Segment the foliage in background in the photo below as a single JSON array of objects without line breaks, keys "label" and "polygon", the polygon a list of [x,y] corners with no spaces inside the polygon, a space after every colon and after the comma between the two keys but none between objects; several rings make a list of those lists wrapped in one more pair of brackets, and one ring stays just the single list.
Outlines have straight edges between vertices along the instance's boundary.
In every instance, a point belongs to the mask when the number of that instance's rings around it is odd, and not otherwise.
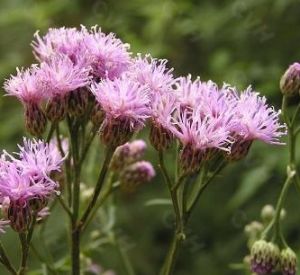
[{"label": "foliage in background", "polygon": [[[29,44],[35,31],[40,28],[42,34],[48,27],[57,26],[100,25],[105,32],[114,31],[125,41],[131,41],[132,52],[150,52],[155,56],[169,59],[171,66],[175,67],[177,73],[199,75],[204,80],[211,79],[219,83],[225,81],[242,89],[251,84],[274,104],[279,104],[281,96],[278,87],[279,79],[287,65],[298,59],[300,34],[297,28],[300,22],[299,15],[300,3],[296,0],[245,0],[229,1],[155,0],[151,1],[139,0],[126,1],[118,0],[97,1],[93,0],[1,0],[0,5],[0,76],[3,81],[20,63],[26,66],[33,61]],[[242,228],[250,221],[257,218],[260,210],[264,204],[276,201],[285,172],[284,164],[288,154],[284,147],[270,149],[267,145],[256,144],[247,159],[241,163],[232,165],[224,171],[224,177],[216,180],[200,203],[188,231],[190,242],[183,251],[179,260],[177,274],[197,274],[200,269],[203,274],[218,275],[231,275],[235,272],[229,269],[228,263],[239,261],[247,252]],[[129,198],[123,197],[120,203],[129,205],[117,213],[118,236],[126,244],[139,274],[154,274],[161,262],[171,235],[171,209],[167,210],[166,206],[146,206],[145,202],[155,197],[167,198],[167,191],[159,174],[153,183]],[[0,119],[0,134],[1,148],[11,148],[21,138],[22,130],[21,106],[12,98],[2,97],[0,101],[1,114]],[[289,211],[285,223],[288,240],[296,251],[300,252],[299,217],[296,211]],[[107,250],[97,250],[90,256],[98,262],[108,263],[106,267],[113,269],[122,274],[122,267],[112,249],[107,246]],[[46,241],[58,259],[61,250],[66,248],[64,230],[64,225],[52,224],[60,229],[61,235],[52,236]],[[295,192],[290,197],[288,210],[293,210],[299,202],[299,194]],[[5,243],[14,243],[9,233],[5,238]],[[161,253],[139,254],[139,251],[161,251]],[[172,156],[168,156],[169,169],[174,163]],[[101,151],[98,147],[96,159],[102,157]],[[155,155],[151,151],[147,157],[151,160]],[[141,232],[137,236],[132,232]]]}]

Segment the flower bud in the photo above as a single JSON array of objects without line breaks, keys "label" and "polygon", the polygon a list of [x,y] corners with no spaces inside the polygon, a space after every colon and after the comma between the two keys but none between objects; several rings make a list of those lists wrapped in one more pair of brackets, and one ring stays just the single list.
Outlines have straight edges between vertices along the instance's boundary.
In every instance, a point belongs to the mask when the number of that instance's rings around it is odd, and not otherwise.
[{"label": "flower bud", "polygon": [[89,101],[89,92],[87,89],[83,87],[84,88],[79,88],[75,90],[70,92],[68,96],[68,110],[69,114],[73,116],[78,117],[82,116],[87,110]]},{"label": "flower bud", "polygon": [[119,171],[121,170],[126,166],[141,159],[144,154],[147,147],[146,143],[142,140],[135,140],[135,141],[119,146],[116,150],[113,156],[111,164],[111,168],[115,171]]},{"label": "flower bud", "polygon": [[283,275],[296,275],[297,271],[297,257],[293,250],[289,248],[287,248],[281,251],[280,261],[280,265],[281,271]]},{"label": "flower bud", "polygon": [[130,123],[127,121],[118,120],[112,119],[105,119],[101,126],[99,131],[101,139],[104,144],[109,145],[115,147],[119,146],[123,144],[129,140],[132,137],[133,133]]},{"label": "flower bud", "polygon": [[191,174],[199,170],[203,159],[203,152],[200,150],[193,149],[190,145],[185,145],[180,154],[180,165],[182,170],[184,174]]},{"label": "flower bud", "polygon": [[105,113],[104,112],[99,104],[95,104],[93,107],[90,118],[91,120],[91,121],[95,127],[100,127],[103,122],[105,117]]},{"label": "flower bud", "polygon": [[120,179],[121,187],[122,187],[127,191],[133,191],[139,185],[145,182],[149,182],[155,175],[155,171],[151,163],[150,163],[146,161],[140,161],[130,165],[123,170],[120,175]]},{"label": "flower bud", "polygon": [[300,88],[300,65],[299,63],[295,63],[291,65],[288,68],[281,78],[280,83],[280,88],[283,95],[289,96],[293,96],[297,94],[299,92]]},{"label": "flower bud", "polygon": [[271,242],[267,242],[264,240],[259,240],[254,243],[251,249],[251,271],[256,273],[260,275],[264,275],[273,272],[277,265],[279,261],[280,257],[280,251],[278,247],[274,244]]},{"label": "flower bud", "polygon": [[47,122],[45,114],[43,112],[37,104],[30,103],[32,104],[26,104],[25,109],[25,125],[28,132],[34,136],[38,136],[37,137],[41,136],[44,132],[46,128],[46,124]]},{"label": "flower bud", "polygon": [[245,226],[244,230],[245,232],[248,237],[256,237],[262,232],[264,227],[263,226],[260,222],[254,221],[249,224]]},{"label": "flower bud", "polygon": [[47,102],[45,113],[47,118],[52,122],[58,122],[64,119],[67,111],[67,97],[65,96],[56,95]]},{"label": "flower bud", "polygon": [[156,124],[152,124],[151,126],[150,133],[150,141],[153,147],[158,151],[163,151],[169,148],[174,138],[173,134],[171,132],[160,125]]},{"label": "flower bud", "polygon": [[275,210],[273,206],[271,205],[266,205],[262,208],[261,213],[261,217],[264,223],[268,223],[271,222],[275,215]]}]

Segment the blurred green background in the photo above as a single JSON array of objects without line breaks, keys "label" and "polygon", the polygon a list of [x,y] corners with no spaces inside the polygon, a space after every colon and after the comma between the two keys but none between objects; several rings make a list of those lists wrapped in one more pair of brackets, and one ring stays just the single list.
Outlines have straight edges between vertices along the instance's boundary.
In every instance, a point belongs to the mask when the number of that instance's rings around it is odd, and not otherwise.
[{"label": "blurred green background", "polygon": [[[15,71],[15,67],[27,66],[34,61],[30,45],[34,32],[39,29],[43,33],[50,27],[92,25],[98,24],[106,32],[114,32],[124,41],[130,43],[132,52],[150,53],[154,56],[168,59],[177,76],[189,74],[200,75],[203,80],[211,79],[220,84],[226,82],[243,89],[251,84],[255,89],[268,97],[269,102],[279,108],[281,97],[278,87],[280,76],[290,63],[299,60],[300,52],[299,46],[300,4],[298,0],[145,0],[48,0],[0,0],[0,72],[1,82]],[[245,274],[241,271],[234,271],[229,268],[230,263],[240,262],[247,253],[246,239],[243,233],[244,226],[251,221],[259,218],[260,209],[267,203],[275,204],[285,175],[285,167],[287,159],[287,147],[274,147],[258,143],[253,147],[246,159],[238,163],[230,165],[207,191],[200,202],[187,230],[188,238],[180,254],[175,274],[182,275],[222,275]],[[172,221],[172,209],[167,206],[145,206],[145,202],[154,198],[166,198],[168,194],[158,170],[157,176],[154,181],[143,188],[132,197],[119,196],[116,203],[121,207],[116,214],[116,233],[127,251],[138,274],[145,275],[157,274],[167,249],[167,245],[171,237]],[[22,106],[14,98],[0,97],[0,136],[1,148],[14,149],[24,133]],[[300,195],[293,189],[289,195],[286,208],[288,212],[284,225],[284,231],[292,248],[300,252],[299,213]],[[59,260],[67,246],[64,223],[60,211],[54,209],[46,234],[46,242],[54,256],[55,260]],[[116,251],[109,245],[84,254],[106,269],[110,269],[121,275],[125,274]],[[16,235],[9,231],[2,239],[17,263]],[[157,164],[155,152],[149,147],[147,158]],[[171,154],[168,162],[170,170],[174,164]],[[32,254],[32,267],[39,267]],[[97,149],[100,158],[103,151]],[[33,274],[43,274],[40,270]]]}]

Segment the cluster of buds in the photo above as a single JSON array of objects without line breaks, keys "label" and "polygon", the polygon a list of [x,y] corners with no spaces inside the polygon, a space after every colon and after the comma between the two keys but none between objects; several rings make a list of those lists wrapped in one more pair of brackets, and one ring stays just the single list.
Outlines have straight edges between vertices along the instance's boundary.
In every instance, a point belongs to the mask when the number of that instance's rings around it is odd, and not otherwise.
[{"label": "cluster of buds", "polygon": [[296,275],[297,271],[297,257],[291,248],[284,248],[281,252],[277,245],[271,242],[268,242],[264,240],[259,240],[254,243],[251,249],[250,263],[251,267],[251,271],[257,273],[255,274],[262,275],[269,274],[276,271],[280,270],[283,275]]},{"label": "cluster of buds", "polygon": [[[275,208],[271,205],[265,205],[261,211],[261,221],[254,221],[245,226],[245,232],[247,236],[248,240],[248,245],[251,253],[244,258],[248,260],[245,261],[246,267],[256,274],[261,275],[269,274],[280,271],[284,275],[296,275],[297,267],[297,256],[291,249],[286,247],[281,250],[281,247],[274,242],[266,241],[264,233],[266,229],[269,225],[273,223],[275,216]],[[286,214],[284,209],[282,209],[280,215],[280,219],[283,220]]]},{"label": "cluster of buds", "polygon": [[146,149],[146,143],[142,140],[135,140],[135,141],[128,143],[118,147],[115,152],[112,159],[111,165],[111,169],[119,174],[120,183],[123,190],[129,192],[134,191],[141,183],[148,182],[155,176],[155,172],[151,163],[140,159],[144,158],[143,157]]}]

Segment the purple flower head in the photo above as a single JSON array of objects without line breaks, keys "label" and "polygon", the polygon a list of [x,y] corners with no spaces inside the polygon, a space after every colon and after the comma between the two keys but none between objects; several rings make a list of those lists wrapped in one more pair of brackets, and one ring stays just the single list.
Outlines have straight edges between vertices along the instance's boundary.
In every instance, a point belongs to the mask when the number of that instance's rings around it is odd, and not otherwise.
[{"label": "purple flower head", "polygon": [[191,108],[198,106],[201,100],[200,94],[203,87],[203,85],[198,76],[193,82],[191,74],[187,76],[185,77],[180,77],[176,79],[175,88],[175,93],[182,109],[185,109],[186,107]]},{"label": "purple flower head", "polygon": [[163,59],[159,59],[153,58],[148,53],[144,58],[139,54],[134,60],[130,68],[128,73],[129,77],[133,79],[142,85],[145,85],[149,87],[151,94],[155,94],[157,92],[162,92],[171,90],[173,83],[174,85],[173,68],[168,69],[166,65],[168,60]]},{"label": "purple flower head", "polygon": [[2,160],[0,182],[0,197],[8,197],[14,201],[21,199],[25,201],[27,198],[44,197],[50,195],[57,190],[57,183],[50,178],[51,172],[60,171],[60,168],[64,159],[61,156],[54,142],[47,144],[40,140],[34,140],[30,141],[25,138],[23,140],[23,146],[19,145],[20,152],[16,153],[18,159],[6,152],[3,153]]},{"label": "purple flower head", "polygon": [[178,111],[173,120],[174,127],[171,129],[174,134],[181,142],[184,146],[189,145],[194,149],[204,151],[207,149],[218,149],[228,151],[228,144],[232,142],[231,138],[229,136],[230,133],[222,121],[222,117],[214,117],[210,115],[203,116],[201,106],[193,110],[187,109],[182,112]]},{"label": "purple flower head", "polygon": [[119,79],[111,80],[104,80],[98,84],[96,83],[92,84],[91,89],[92,93],[95,95],[96,99],[100,104],[105,113],[107,120],[118,120],[123,121],[128,123],[133,130],[137,130],[143,126],[145,121],[150,115],[150,110],[149,106],[150,102],[148,93],[148,89],[144,86],[140,86],[137,82],[123,78]]},{"label": "purple flower head", "polygon": [[171,92],[158,92],[153,95],[152,99],[151,110],[151,118],[154,124],[157,125],[161,126],[165,129],[170,130],[174,127],[172,123],[172,116],[174,113],[176,109],[178,101],[177,100],[176,96]]},{"label": "purple flower head", "polygon": [[243,140],[249,141],[254,140],[260,140],[267,143],[274,144],[282,144],[279,139],[286,134],[286,125],[280,124],[279,119],[280,111],[276,111],[266,103],[266,97],[260,97],[259,93],[252,91],[252,88],[250,86],[236,98],[237,102],[235,116],[236,126],[235,131],[235,135],[239,137]]},{"label": "purple flower head", "polygon": [[21,70],[17,68],[17,75],[12,77],[4,82],[4,88],[9,95],[16,96],[19,100],[25,104],[32,103],[37,104],[47,97],[47,94],[46,94],[40,78],[40,68],[34,64],[30,68],[26,69],[21,69]]},{"label": "purple flower head", "polygon": [[89,81],[89,68],[80,66],[74,64],[68,56],[64,55],[54,55],[46,62],[41,62],[41,70],[40,74],[45,88],[50,98],[56,95],[64,95],[69,92],[81,87],[88,85]]},{"label": "purple flower head", "polygon": [[130,54],[128,51],[130,47],[129,44],[125,44],[112,33],[106,34],[101,31],[101,29],[96,26],[94,26],[89,34],[85,38],[85,45],[87,48],[92,61],[92,69],[93,73],[96,77],[114,79],[121,76],[124,71],[127,70],[130,63]]},{"label": "purple flower head", "polygon": [[45,36],[41,37],[37,31],[34,36],[36,40],[32,42],[32,46],[36,57],[39,61],[48,61],[53,55],[62,54],[67,56],[71,59],[74,64],[80,64],[84,66],[89,64],[89,55],[87,54],[87,50],[85,46],[85,37],[89,34],[85,27],[82,26],[81,30],[77,30],[76,28],[64,28],[66,27],[59,28],[50,28]]}]

